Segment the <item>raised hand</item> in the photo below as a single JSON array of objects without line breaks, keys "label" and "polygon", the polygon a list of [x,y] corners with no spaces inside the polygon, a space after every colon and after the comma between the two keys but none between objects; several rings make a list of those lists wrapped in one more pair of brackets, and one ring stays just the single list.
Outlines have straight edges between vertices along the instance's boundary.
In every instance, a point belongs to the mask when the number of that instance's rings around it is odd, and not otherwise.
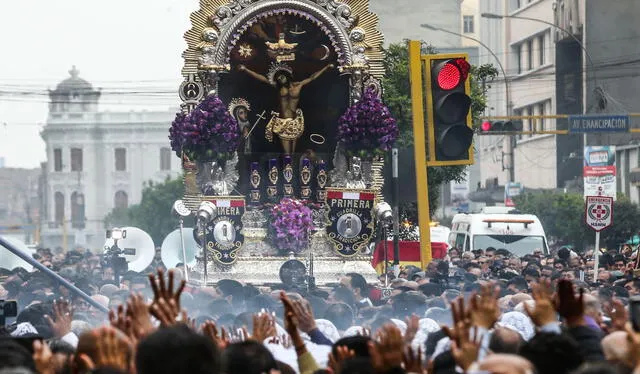
[{"label": "raised hand", "polygon": [[217,327],[213,321],[207,321],[201,325],[201,329],[204,335],[210,339],[219,349],[223,350],[229,345],[229,341],[228,336],[224,328],[223,327],[220,335]]},{"label": "raised hand", "polygon": [[573,284],[569,281],[563,279],[558,282],[558,290],[555,296],[554,302],[556,310],[566,321],[567,325],[571,327],[585,324],[584,317],[584,289],[580,289],[578,296],[576,296]]},{"label": "raised hand", "polygon": [[265,339],[272,337],[276,335],[275,321],[273,320],[272,316],[267,313],[259,313],[253,315],[253,330],[252,339],[257,341],[260,343],[264,342]]},{"label": "raised hand", "polygon": [[93,370],[97,368],[106,367],[113,368],[123,372],[128,372],[131,368],[131,363],[130,359],[132,350],[131,342],[123,335],[119,334],[117,330],[111,327],[104,327],[92,331],[95,337],[96,347],[96,351],[95,360],[86,354],[80,354],[78,358],[84,365],[87,370]]},{"label": "raised hand", "polygon": [[411,344],[416,335],[418,330],[419,330],[419,322],[420,318],[416,315],[414,314],[404,320],[407,326],[407,328],[404,335],[404,340],[405,344]]},{"label": "raised hand", "polygon": [[182,310],[182,312],[177,305],[174,299],[171,299],[168,303],[165,299],[161,298],[157,303],[151,305],[150,312],[154,317],[160,321],[161,326],[165,327],[172,326],[179,322],[179,316],[181,321],[186,323],[188,319],[186,311]]},{"label": "raised hand", "polygon": [[55,371],[53,363],[53,355],[47,343],[43,342],[39,340],[33,340],[33,358],[38,374],[55,374]]},{"label": "raised hand", "polygon": [[536,326],[541,327],[550,323],[557,321],[556,315],[557,315],[554,303],[552,299],[552,292],[550,279],[542,278],[539,283],[532,285],[532,295],[535,302],[535,305],[531,307],[525,303],[524,304],[525,311],[529,316]]},{"label": "raised hand", "polygon": [[317,328],[314,317],[313,312],[309,303],[301,301],[296,301],[292,303],[293,309],[294,309],[296,314],[299,326],[297,327],[303,332],[308,333],[313,330]]},{"label": "raised hand", "polygon": [[474,294],[471,298],[470,303],[469,314],[471,322],[471,325],[488,329],[492,328],[499,318],[501,313],[498,304],[498,298],[500,289],[493,284],[486,284],[481,287],[481,291],[479,295]]},{"label": "raised hand", "polygon": [[127,333],[127,324],[125,310],[123,305],[119,305],[116,310],[110,310],[108,314],[109,321],[111,326],[123,332],[123,333]]},{"label": "raised hand", "polygon": [[461,322],[459,327],[457,325],[456,329],[464,330],[464,333],[458,335],[458,339],[451,342],[451,351],[457,365],[462,368],[465,373],[473,363],[477,360],[482,340],[482,336],[478,332],[478,328],[473,328],[474,332],[471,338],[469,332]]},{"label": "raised hand", "polygon": [[329,354],[329,367],[333,373],[338,374],[342,372],[342,366],[343,362],[355,356],[355,352],[353,350],[349,350],[349,348],[345,346],[337,346],[336,349],[336,356],[332,353]]},{"label": "raised hand", "polygon": [[137,293],[131,295],[127,303],[126,322],[127,335],[131,338],[139,340],[154,331],[155,329],[151,320],[151,316],[149,308],[141,294]]},{"label": "raised hand", "polygon": [[423,348],[419,347],[417,352],[414,352],[412,348],[408,346],[403,356],[403,361],[405,372],[410,373],[422,373],[424,370],[422,360],[422,349]]},{"label": "raised hand", "polygon": [[164,275],[164,271],[158,268],[157,273],[157,277],[153,274],[149,274],[149,279],[154,295],[154,299],[152,303],[152,306],[157,304],[162,298],[168,303],[172,300],[174,301],[177,308],[180,309],[180,297],[186,284],[183,279],[174,291],[174,270],[168,270],[168,281],[165,283]]},{"label": "raised hand", "polygon": [[376,335],[378,343],[377,347],[382,363],[382,371],[387,371],[396,367],[400,367],[403,361],[404,347],[404,343],[401,331],[393,324],[386,324],[378,331]]},{"label": "raised hand", "polygon": [[465,308],[464,302],[464,298],[459,297],[450,303],[452,313],[453,321],[453,327],[441,326],[443,331],[452,341],[457,340],[460,334],[465,333],[459,330],[461,326],[467,332],[471,326],[471,318],[470,311]]},{"label": "raised hand", "polygon": [[298,330],[299,322],[295,307],[294,306],[292,301],[288,298],[284,292],[280,292],[280,300],[282,301],[284,308],[284,319],[285,329],[291,338],[293,344],[295,349],[298,356],[300,356],[306,352],[306,347],[304,342],[302,339]]},{"label": "raised hand", "polygon": [[73,319],[73,310],[67,301],[61,299],[53,302],[53,319],[49,316],[45,314],[45,318],[50,325],[53,331],[55,337],[59,338],[63,337],[71,331],[71,323]]},{"label": "raised hand", "polygon": [[604,308],[606,313],[610,317],[611,321],[611,332],[616,331],[626,331],[626,326],[628,319],[628,313],[624,305],[621,301],[617,299],[613,299],[612,303]]}]

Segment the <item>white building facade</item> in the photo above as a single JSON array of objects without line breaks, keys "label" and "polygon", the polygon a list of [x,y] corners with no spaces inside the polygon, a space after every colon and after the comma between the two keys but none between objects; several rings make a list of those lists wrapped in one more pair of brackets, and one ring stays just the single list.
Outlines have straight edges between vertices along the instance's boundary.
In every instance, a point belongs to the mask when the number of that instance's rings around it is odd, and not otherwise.
[{"label": "white building facade", "polygon": [[169,148],[168,131],[175,112],[98,112],[100,92],[78,76],[75,68],[70,72],[71,77],[63,81],[50,94],[50,107],[47,123],[41,134],[46,146],[47,162],[43,170],[44,189],[43,208],[41,215],[41,235],[42,245],[50,247],[66,246],[68,250],[78,245],[94,250],[102,248],[105,240],[105,217],[116,208],[124,209],[140,202],[144,183],[150,181],[158,182],[179,176],[181,171],[180,161]]},{"label": "white building facade", "polygon": [[[488,97],[487,116],[519,115],[524,116],[556,114],[555,49],[553,26],[535,21],[511,18],[496,19],[480,17],[480,40],[490,48],[499,58],[507,76],[508,96],[505,87],[505,78],[502,73],[491,85]],[[514,138],[507,136],[479,136],[476,142],[482,168],[481,179],[485,181],[497,179],[500,185],[504,185],[508,182],[519,182],[530,188],[557,188],[557,174],[556,135],[527,135]],[[554,0],[482,0],[478,12],[531,18],[554,23]],[[555,120],[545,119],[523,121],[523,131],[556,129]],[[480,64],[490,63],[497,66],[497,60],[486,50],[480,52]]]}]

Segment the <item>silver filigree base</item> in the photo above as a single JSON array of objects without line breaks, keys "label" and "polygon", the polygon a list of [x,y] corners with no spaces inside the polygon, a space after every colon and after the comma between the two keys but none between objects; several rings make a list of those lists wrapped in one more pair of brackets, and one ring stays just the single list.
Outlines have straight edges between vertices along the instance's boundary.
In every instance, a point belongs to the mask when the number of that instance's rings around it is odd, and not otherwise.
[{"label": "silver filigree base", "polygon": [[[214,264],[209,264],[207,285],[214,285],[222,279],[230,279],[254,285],[280,284],[279,271],[283,263],[289,260],[289,257],[239,257],[235,264],[222,271]],[[314,275],[317,286],[325,286],[339,283],[340,278],[346,274],[352,272],[362,274],[369,284],[378,283],[378,275],[370,263],[370,257],[347,258],[337,257],[314,257]],[[190,283],[199,285],[203,285],[202,271],[195,271],[190,278]],[[306,258],[300,255],[297,259],[305,263]]]}]

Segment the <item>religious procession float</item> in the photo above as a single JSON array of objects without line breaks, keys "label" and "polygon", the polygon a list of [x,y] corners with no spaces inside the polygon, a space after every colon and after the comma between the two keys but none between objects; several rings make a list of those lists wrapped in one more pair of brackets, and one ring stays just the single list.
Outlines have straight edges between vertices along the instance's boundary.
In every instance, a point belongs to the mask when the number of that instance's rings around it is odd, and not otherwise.
[{"label": "religious procession float", "polygon": [[313,280],[318,284],[336,283],[340,274],[360,272],[372,283],[378,278],[371,264],[371,244],[382,220],[390,214],[382,196],[384,157],[399,135],[396,123],[382,101],[381,79],[384,72],[382,47],[383,37],[378,30],[378,17],[370,12],[367,0],[201,0],[200,9],[191,15],[192,28],[184,35],[189,47],[184,53],[183,82],[180,87],[181,109],[171,126],[169,136],[172,148],[182,160],[185,190],[183,201],[188,213],[197,219],[196,239],[202,247],[191,277],[211,285],[221,279],[234,279],[256,283],[279,283],[283,277],[293,282]]}]

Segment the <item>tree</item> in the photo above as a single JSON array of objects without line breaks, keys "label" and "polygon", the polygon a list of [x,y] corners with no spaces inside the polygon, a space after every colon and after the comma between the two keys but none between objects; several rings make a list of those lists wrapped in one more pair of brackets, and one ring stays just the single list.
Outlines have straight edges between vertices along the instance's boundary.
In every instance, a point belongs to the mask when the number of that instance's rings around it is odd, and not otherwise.
[{"label": "tree", "polygon": [[145,184],[142,194],[142,198],[139,204],[130,206],[126,209],[115,209],[104,219],[108,228],[130,226],[139,228],[148,233],[152,238],[156,246],[159,247],[166,236],[172,231],[177,228],[177,222],[171,213],[173,203],[177,200],[182,198],[184,192],[184,188],[182,178],[172,180],[168,179],[162,183],[157,183],[149,182]]},{"label": "tree", "polygon": [[[385,77],[382,83],[384,91],[384,100],[397,122],[400,133],[397,143],[397,147],[408,147],[413,145],[413,132],[409,72],[408,41],[403,43],[393,43],[385,51]],[[472,104],[471,109],[474,124],[479,123],[479,118],[486,108],[486,92],[491,87],[488,83],[498,75],[498,71],[490,64],[478,66],[473,66],[470,73],[471,93]],[[428,176],[430,215],[438,208],[437,202],[442,184],[453,181],[460,182],[465,178],[466,166],[449,166],[447,167],[428,167]],[[423,42],[422,54],[435,54],[438,50]],[[409,221],[418,222],[416,216]],[[409,212],[415,210],[410,208]]]},{"label": "tree", "polygon": [[[535,194],[530,193],[516,197],[515,201],[517,207],[522,213],[535,214],[541,221],[548,237],[556,240],[562,244],[570,244],[580,248],[593,245],[595,241],[595,232],[584,223],[584,207],[585,203],[582,194],[571,193],[565,194],[546,192],[545,193]],[[614,204],[613,226],[601,232],[601,247],[612,249],[617,248],[638,232],[637,223],[640,219],[640,208],[625,196],[620,194]]]}]

